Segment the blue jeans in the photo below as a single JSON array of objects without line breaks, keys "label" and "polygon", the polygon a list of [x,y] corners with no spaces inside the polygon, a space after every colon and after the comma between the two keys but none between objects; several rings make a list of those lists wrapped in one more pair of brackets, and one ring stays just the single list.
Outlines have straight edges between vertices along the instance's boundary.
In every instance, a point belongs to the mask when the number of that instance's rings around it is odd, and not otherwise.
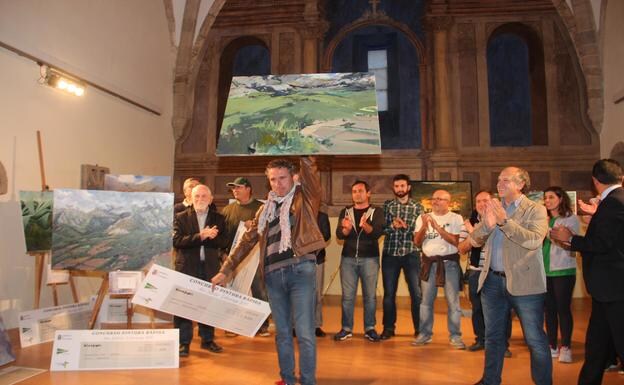
[{"label": "blue jeans", "polygon": [[294,328],[296,332],[299,351],[299,360],[300,380],[302,385],[316,385],[316,347],[315,324],[316,284],[316,266],[315,261],[305,261],[295,264],[286,266],[266,274],[265,279],[269,301],[276,329],[275,338],[281,379],[288,384],[296,384],[294,348],[292,332],[293,328],[293,323],[291,315],[294,319]]},{"label": "blue jeans", "polygon": [[[461,269],[458,263],[453,261],[444,262],[445,280],[444,291],[448,307],[447,314],[447,327],[451,338],[457,337],[461,337],[461,310],[459,300],[459,288]],[[436,274],[438,262],[432,264],[427,281],[421,281],[422,295],[422,301],[420,307],[420,335],[432,336],[433,318],[434,318],[433,307],[434,301],[437,295],[438,289],[436,285]]]},{"label": "blue jeans", "polygon": [[506,346],[506,327],[510,314],[510,308],[514,309],[521,323],[525,341],[530,350],[531,368],[531,375],[534,383],[540,385],[552,385],[552,361],[547,337],[544,331],[544,306],[545,294],[514,296],[509,293],[506,288],[506,278],[489,273],[480,292],[485,322],[485,363],[483,379],[483,383],[487,385],[500,385]]},{"label": "blue jeans", "polygon": [[364,330],[367,331],[375,328],[376,321],[375,317],[376,309],[376,291],[379,268],[379,262],[378,258],[363,258],[341,257],[340,273],[342,292],[342,329],[349,331],[353,331],[353,318],[354,308],[358,285],[358,278],[361,279],[364,309]]},{"label": "blue jeans", "polygon": [[411,311],[414,330],[415,334],[419,331],[419,317],[421,297],[420,280],[419,276],[420,270],[420,252],[413,252],[403,256],[393,256],[383,252],[382,261],[382,275],[384,291],[383,304],[383,326],[384,330],[394,331],[397,317],[396,304],[396,295],[401,268],[403,270],[411,300]]}]

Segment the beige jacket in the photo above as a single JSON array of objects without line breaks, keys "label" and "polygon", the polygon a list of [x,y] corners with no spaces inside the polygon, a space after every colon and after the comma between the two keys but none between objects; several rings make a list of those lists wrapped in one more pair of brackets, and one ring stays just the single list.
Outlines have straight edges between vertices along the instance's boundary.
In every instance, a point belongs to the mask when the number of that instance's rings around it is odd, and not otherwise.
[{"label": "beige jacket", "polygon": [[[500,229],[504,235],[502,244],[503,250],[503,262],[508,292],[514,296],[538,294],[546,292],[546,279],[542,251],[542,243],[548,231],[548,223],[547,212],[544,206],[533,202],[523,195],[518,207],[512,215]],[[478,291],[481,289],[489,271],[491,260],[491,248],[493,228],[488,228],[483,220],[475,228],[470,237],[473,247],[484,247],[485,258],[484,267],[479,278]]]}]

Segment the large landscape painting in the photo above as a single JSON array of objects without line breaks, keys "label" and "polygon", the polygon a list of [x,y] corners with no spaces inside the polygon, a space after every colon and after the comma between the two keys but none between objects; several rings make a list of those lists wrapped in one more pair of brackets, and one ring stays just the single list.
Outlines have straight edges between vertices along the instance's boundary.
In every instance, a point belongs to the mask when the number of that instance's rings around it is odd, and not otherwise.
[{"label": "large landscape painting", "polygon": [[340,73],[328,74],[272,75],[233,78],[218,142],[217,155],[292,155],[315,154],[379,154],[381,150],[375,88],[375,79],[373,73]]},{"label": "large landscape painting", "polygon": [[106,191],[61,189],[54,192],[52,252],[52,264],[54,269],[95,270],[105,271],[124,270],[141,270],[152,262],[170,261],[172,242],[173,194],[167,193],[124,192]]},{"label": "large landscape painting", "polygon": [[49,191],[44,192],[36,191],[19,191],[26,248],[28,252],[43,251],[50,250],[52,239],[52,218],[53,192]]}]

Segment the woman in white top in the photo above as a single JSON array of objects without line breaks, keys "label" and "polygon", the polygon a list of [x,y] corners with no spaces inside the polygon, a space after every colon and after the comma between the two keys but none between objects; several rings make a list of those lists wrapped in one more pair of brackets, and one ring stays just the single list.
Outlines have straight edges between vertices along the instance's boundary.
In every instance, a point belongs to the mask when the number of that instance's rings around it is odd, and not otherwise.
[{"label": "woman in white top", "polygon": [[[576,278],[576,253],[572,252],[559,243],[553,241],[547,236],[543,244],[543,251],[544,263],[547,280],[547,292],[545,306],[546,329],[549,340],[552,357],[558,357],[559,362],[572,363],[572,354],[570,348],[573,323],[571,308],[571,301]],[[562,188],[557,186],[553,186],[544,190],[544,204],[548,212],[549,220],[549,228],[562,225],[567,227],[576,235],[579,231],[579,221],[572,211],[570,198]],[[561,340],[558,346],[558,328],[561,332]]]}]

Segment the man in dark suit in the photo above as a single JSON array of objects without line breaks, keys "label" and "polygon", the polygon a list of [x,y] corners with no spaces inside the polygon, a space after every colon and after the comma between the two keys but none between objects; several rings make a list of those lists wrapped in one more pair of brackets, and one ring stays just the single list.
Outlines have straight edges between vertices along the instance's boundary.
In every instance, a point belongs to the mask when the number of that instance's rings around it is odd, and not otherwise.
[{"label": "man in dark suit", "polygon": [[[205,280],[215,275],[219,271],[220,265],[219,248],[226,248],[227,238],[224,217],[215,210],[210,208],[213,198],[211,191],[207,186],[199,184],[192,189],[192,206],[177,214],[174,222],[173,245],[176,250],[175,270],[194,277]],[[181,317],[174,316],[174,327],[179,328],[180,346],[179,356],[186,357],[189,353],[189,346],[192,339],[193,331],[192,321]],[[198,323],[199,333],[201,340],[201,348],[219,354],[223,349],[214,342],[214,327]]]},{"label": "man in dark suit", "polygon": [[569,244],[572,250],[581,252],[583,260],[583,273],[587,290],[592,297],[592,310],[586,336],[585,361],[581,370],[578,383],[584,385],[601,383],[605,366],[609,358],[610,347],[614,347],[620,356],[624,355],[624,192],[622,186],[623,170],[616,160],[602,159],[594,164],[592,172],[592,181],[600,197],[600,203],[591,220],[584,236],[575,235],[566,227],[557,227],[551,230],[551,238]]}]

